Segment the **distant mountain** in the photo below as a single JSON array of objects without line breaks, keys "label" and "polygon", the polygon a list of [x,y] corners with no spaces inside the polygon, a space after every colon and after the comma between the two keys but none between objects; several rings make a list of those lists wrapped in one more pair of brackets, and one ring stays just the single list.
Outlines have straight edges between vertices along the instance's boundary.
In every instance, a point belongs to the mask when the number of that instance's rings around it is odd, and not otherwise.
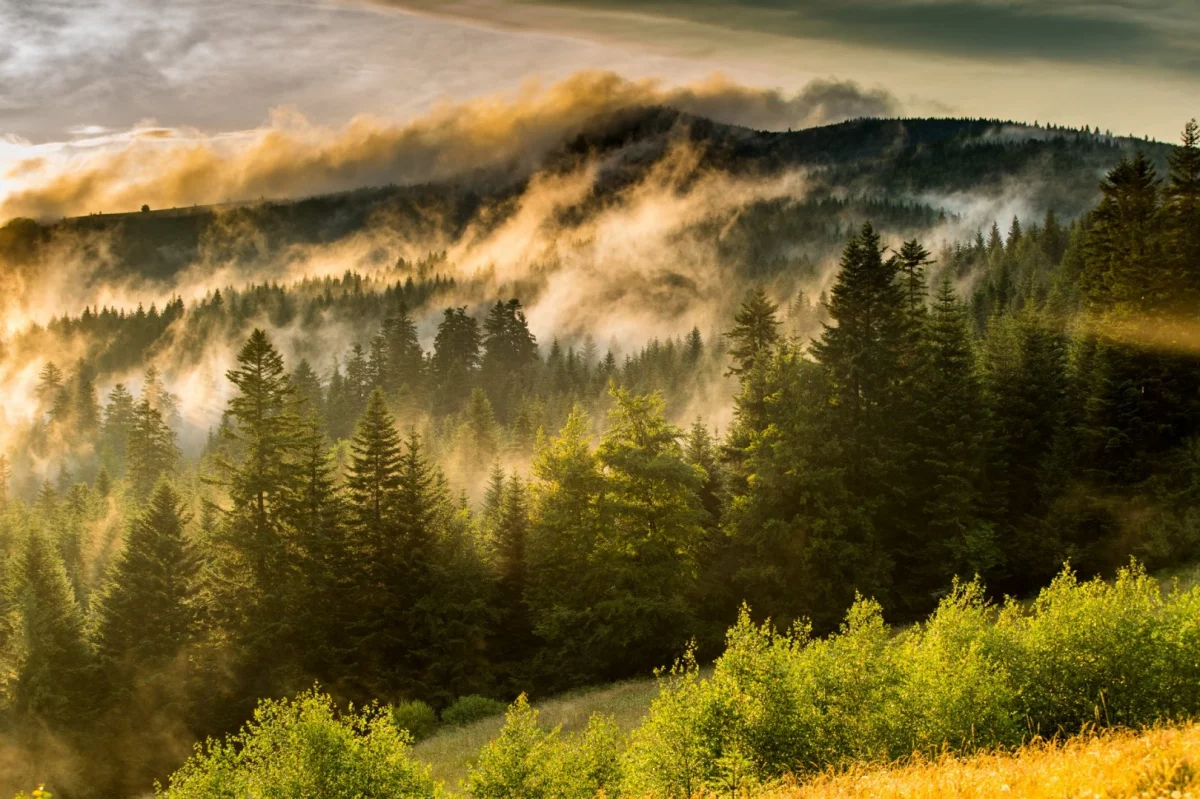
[{"label": "distant mountain", "polygon": [[[594,191],[576,214],[604,205],[621,189],[643,179],[671,148],[686,144],[696,154],[685,172],[672,175],[684,189],[689,178],[718,171],[739,177],[766,177],[797,169],[805,170],[808,190],[802,201],[788,205],[777,201],[757,210],[772,217],[802,206],[826,221],[821,238],[841,238],[849,218],[869,216],[886,227],[893,215],[898,226],[915,230],[961,211],[968,198],[1019,197],[1027,212],[1040,215],[1052,207],[1061,218],[1073,218],[1095,202],[1101,176],[1122,158],[1140,149],[1164,165],[1170,145],[1065,129],[1053,129],[997,120],[925,119],[864,119],[794,132],[760,132],[695,117],[667,108],[639,108],[602,118],[545,156],[537,171],[563,174],[590,160],[599,165]],[[503,219],[507,205],[524,190],[532,176],[508,166],[437,185],[387,186],[301,199],[73,218],[45,225],[15,219],[0,231],[0,261],[19,266],[39,264],[43,246],[67,235],[81,240],[81,251],[104,263],[93,277],[104,279],[126,276],[167,280],[201,257],[233,264],[269,260],[295,245],[331,244],[375,226],[410,239],[453,241],[488,208],[490,220]],[[754,212],[740,220],[743,238],[755,233]],[[782,248],[792,252],[806,241],[788,240]],[[812,240],[813,219],[800,226]]]}]

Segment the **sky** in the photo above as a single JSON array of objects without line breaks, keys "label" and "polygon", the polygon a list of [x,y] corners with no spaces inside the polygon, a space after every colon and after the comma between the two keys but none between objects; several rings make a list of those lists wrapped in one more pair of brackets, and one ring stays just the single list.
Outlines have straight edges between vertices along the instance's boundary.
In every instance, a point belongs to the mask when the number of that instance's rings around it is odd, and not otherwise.
[{"label": "sky", "polygon": [[[805,103],[786,105],[814,86],[833,85],[864,100],[841,104],[850,113],[980,116],[1094,127],[1172,141],[1186,119],[1200,114],[1200,1],[1185,0],[639,0],[170,0],[0,0],[0,200],[56,180],[97,154],[151,147],[150,137],[232,148],[289,118],[333,137],[367,114],[379,125],[401,125],[471,103],[509,106],[581,73],[603,71],[633,82],[651,79],[662,97],[718,81],[785,102],[764,116],[762,102],[716,106],[713,115],[735,123],[780,129],[837,120],[837,112],[813,114]],[[48,214],[79,212],[81,204],[109,195],[93,192],[72,205],[29,205]]]}]

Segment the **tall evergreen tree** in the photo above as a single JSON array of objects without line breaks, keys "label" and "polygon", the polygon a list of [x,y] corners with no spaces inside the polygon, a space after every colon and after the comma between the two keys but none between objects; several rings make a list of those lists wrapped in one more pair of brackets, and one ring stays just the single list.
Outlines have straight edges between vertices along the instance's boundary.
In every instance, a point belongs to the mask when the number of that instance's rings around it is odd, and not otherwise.
[{"label": "tall evergreen tree", "polygon": [[537,646],[525,597],[527,582],[527,548],[530,520],[525,484],[515,472],[507,479],[492,541],[494,570],[496,583],[495,594],[496,620],[493,630],[492,657],[506,673],[505,677],[513,680],[513,687],[518,687],[515,678],[522,676],[518,664],[528,659]]},{"label": "tall evergreen tree", "polygon": [[419,396],[424,386],[425,359],[419,340],[415,324],[411,318],[405,305],[401,304],[396,314],[384,321],[383,334],[387,348],[387,364],[383,379],[383,385],[386,393],[390,396],[398,396],[405,391],[411,396]]},{"label": "tall evergreen tree", "polygon": [[101,436],[105,462],[110,472],[115,471],[119,475],[123,473],[126,456],[126,444],[134,421],[135,405],[133,397],[122,383],[117,383],[109,392]]},{"label": "tall evergreen tree", "polygon": [[95,646],[101,664],[116,688],[131,688],[134,675],[163,667],[177,656],[197,636],[199,619],[198,590],[199,553],[187,533],[190,517],[179,494],[168,482],[159,482],[143,511],[130,524],[124,547],[108,573],[97,603],[95,626]]},{"label": "tall evergreen tree", "polygon": [[988,575],[1002,557],[990,526],[981,519],[981,486],[986,424],[982,391],[973,350],[967,310],[947,278],[938,289],[924,341],[926,351],[916,407],[917,448],[912,481],[920,514],[918,523],[924,528],[923,545],[911,554],[910,564],[927,596],[945,586],[953,576]]},{"label": "tall evergreen tree", "polygon": [[305,414],[314,414],[319,418],[323,418],[325,411],[324,391],[319,377],[306,359],[301,359],[291,376],[291,382],[295,387],[297,401],[306,407]]},{"label": "tall evergreen tree", "polygon": [[271,667],[290,654],[282,643],[291,639],[295,619],[284,610],[296,578],[294,532],[288,522],[298,487],[297,459],[298,431],[295,391],[281,357],[262,330],[255,329],[238,354],[237,367],[226,373],[238,392],[230,399],[227,414],[232,423],[222,428],[233,456],[217,459],[231,505],[211,544],[214,556],[206,575],[210,608],[216,623],[239,645],[244,678],[251,681],[243,690],[263,692],[270,690]]},{"label": "tall evergreen tree", "polygon": [[1183,131],[1181,145],[1171,153],[1169,181],[1164,191],[1166,224],[1170,238],[1169,253],[1175,266],[1174,271],[1176,279],[1187,288],[1188,299],[1194,304],[1200,296],[1200,125],[1193,119],[1187,123]]},{"label": "tall evergreen tree", "polygon": [[473,380],[479,367],[482,339],[477,321],[467,314],[465,307],[445,309],[442,321],[439,325],[434,344],[434,350],[430,365],[438,400],[447,411],[460,409],[468,397]]},{"label": "tall evergreen tree", "polygon": [[146,499],[155,485],[163,476],[174,472],[179,460],[179,452],[175,443],[175,436],[163,419],[159,411],[143,398],[134,406],[125,448],[125,471],[133,496],[138,499]]},{"label": "tall evergreen tree", "polygon": [[507,420],[515,406],[515,395],[522,389],[538,360],[537,341],[530,331],[520,301],[514,298],[506,302],[497,301],[484,321],[482,338],[483,352],[480,363],[480,379],[501,420]]},{"label": "tall evergreen tree", "polygon": [[764,289],[760,286],[751,291],[734,317],[735,325],[726,336],[731,342],[729,353],[734,359],[729,371],[733,374],[743,374],[751,370],[758,361],[769,357],[779,340],[778,330],[780,323],[777,317],[778,306],[767,298]]},{"label": "tall evergreen tree", "polygon": [[84,635],[83,615],[76,601],[60,559],[40,532],[30,531],[11,568],[5,590],[5,603],[14,615],[2,645],[8,670],[6,691],[13,708],[19,713],[56,725],[78,724],[88,717],[94,706],[94,663]]}]

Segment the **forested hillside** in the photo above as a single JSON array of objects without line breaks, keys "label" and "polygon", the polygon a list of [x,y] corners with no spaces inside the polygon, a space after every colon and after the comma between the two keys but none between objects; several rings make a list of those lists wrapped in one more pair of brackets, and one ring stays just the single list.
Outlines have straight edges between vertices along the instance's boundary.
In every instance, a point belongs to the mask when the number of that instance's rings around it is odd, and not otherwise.
[{"label": "forested hillside", "polygon": [[[946,121],[865,121],[789,134],[756,134],[656,110],[616,119],[560,149],[533,174],[460,186],[389,188],[292,203],[6,225],[0,242],[17,294],[4,342],[5,414],[0,525],[0,791],[48,781],[60,796],[135,796],[181,765],[196,740],[237,730],[261,699],[295,695],[317,683],[340,703],[422,701],[439,712],[467,694],[505,701],[649,673],[692,650],[701,662],[723,656],[735,688],[741,651],[822,673],[807,640],[842,628],[845,636],[917,680],[923,658],[886,650],[881,606],[894,624],[986,606],[987,595],[1033,596],[1069,563],[1081,574],[1111,576],[1133,556],[1152,569],[1200,556],[1196,487],[1200,482],[1200,372],[1195,311],[1200,301],[1200,136],[1193,122],[1175,149],[1075,131]],[[748,736],[705,761],[696,787],[717,790],[729,772],[748,783],[842,758],[860,738],[897,757],[916,732],[882,725],[838,728],[847,748],[809,758],[805,736],[755,749],[755,726],[683,677],[639,740],[651,794],[687,795],[649,736],[674,734],[672,700],[746,727]],[[1095,708],[1094,685],[1077,707],[1057,694],[1026,708],[1041,677],[1013,666],[1069,625],[1046,602],[1024,627],[1015,610],[979,635],[1003,666],[992,743],[1019,743],[1025,717],[1066,729]],[[1157,605],[1139,571],[1129,571],[1118,589],[1157,612],[1165,638],[1186,650],[1195,593]],[[1130,724],[1197,711],[1192,693],[1128,698]],[[949,710],[920,735],[929,750],[976,727]],[[351,737],[403,748],[390,721],[369,710]],[[316,692],[294,705],[268,705],[261,722],[330,713]],[[87,282],[110,286],[109,301],[62,307]],[[425,795],[420,770],[399,770],[396,795]],[[1161,666],[1181,686],[1195,674],[1182,656]],[[753,622],[795,629],[782,644]],[[175,796],[206,795],[182,776]],[[1078,587],[1061,577],[1051,600]],[[483,765],[474,795],[490,794]],[[996,208],[1026,211],[997,223]]]}]

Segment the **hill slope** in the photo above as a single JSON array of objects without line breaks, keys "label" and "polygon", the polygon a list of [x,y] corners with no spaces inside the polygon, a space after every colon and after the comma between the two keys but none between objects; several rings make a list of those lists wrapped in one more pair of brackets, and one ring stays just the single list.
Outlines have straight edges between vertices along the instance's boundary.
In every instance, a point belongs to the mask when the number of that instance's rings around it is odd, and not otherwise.
[{"label": "hill slope", "polygon": [[1038,799],[1045,797],[1105,797],[1109,799],[1144,797],[1179,799],[1200,795],[1200,724],[1175,728],[1162,728],[1140,733],[1123,733],[1077,737],[1060,744],[1034,744],[1012,753],[985,754],[966,758],[946,757],[936,761],[879,769],[854,769],[847,773],[829,775],[798,787],[779,789],[767,795],[774,799],[887,799],[894,797],[908,799],[969,799],[1004,796]]},{"label": "hill slope", "polygon": [[[1122,157],[1143,148],[1160,165],[1170,150],[1169,145],[997,121],[948,119],[866,119],[786,133],[759,132],[713,122],[664,108],[647,108],[595,120],[590,129],[550,152],[537,169],[539,173],[561,174],[590,159],[600,165],[591,207],[601,207],[624,187],[639,181],[673,148],[685,143],[698,151],[692,174],[714,171],[742,177],[763,177],[801,168],[810,176],[810,198],[873,199],[929,205],[932,219],[941,211],[955,213],[963,205],[954,194],[998,195],[1019,190],[1030,212],[1038,215],[1053,207],[1061,217],[1074,217],[1095,202],[1099,177]],[[508,167],[447,184],[379,187],[304,199],[193,209],[165,209],[142,213],[86,216],[38,225],[11,222],[0,234],[0,263],[19,264],[37,260],[38,248],[59,236],[104,238],[104,245],[90,253],[107,264],[103,276],[168,279],[201,258],[243,264],[278,255],[294,245],[331,244],[372,228],[408,238],[453,241],[488,208],[490,217],[504,216],[506,206],[526,188],[530,179]]]}]

